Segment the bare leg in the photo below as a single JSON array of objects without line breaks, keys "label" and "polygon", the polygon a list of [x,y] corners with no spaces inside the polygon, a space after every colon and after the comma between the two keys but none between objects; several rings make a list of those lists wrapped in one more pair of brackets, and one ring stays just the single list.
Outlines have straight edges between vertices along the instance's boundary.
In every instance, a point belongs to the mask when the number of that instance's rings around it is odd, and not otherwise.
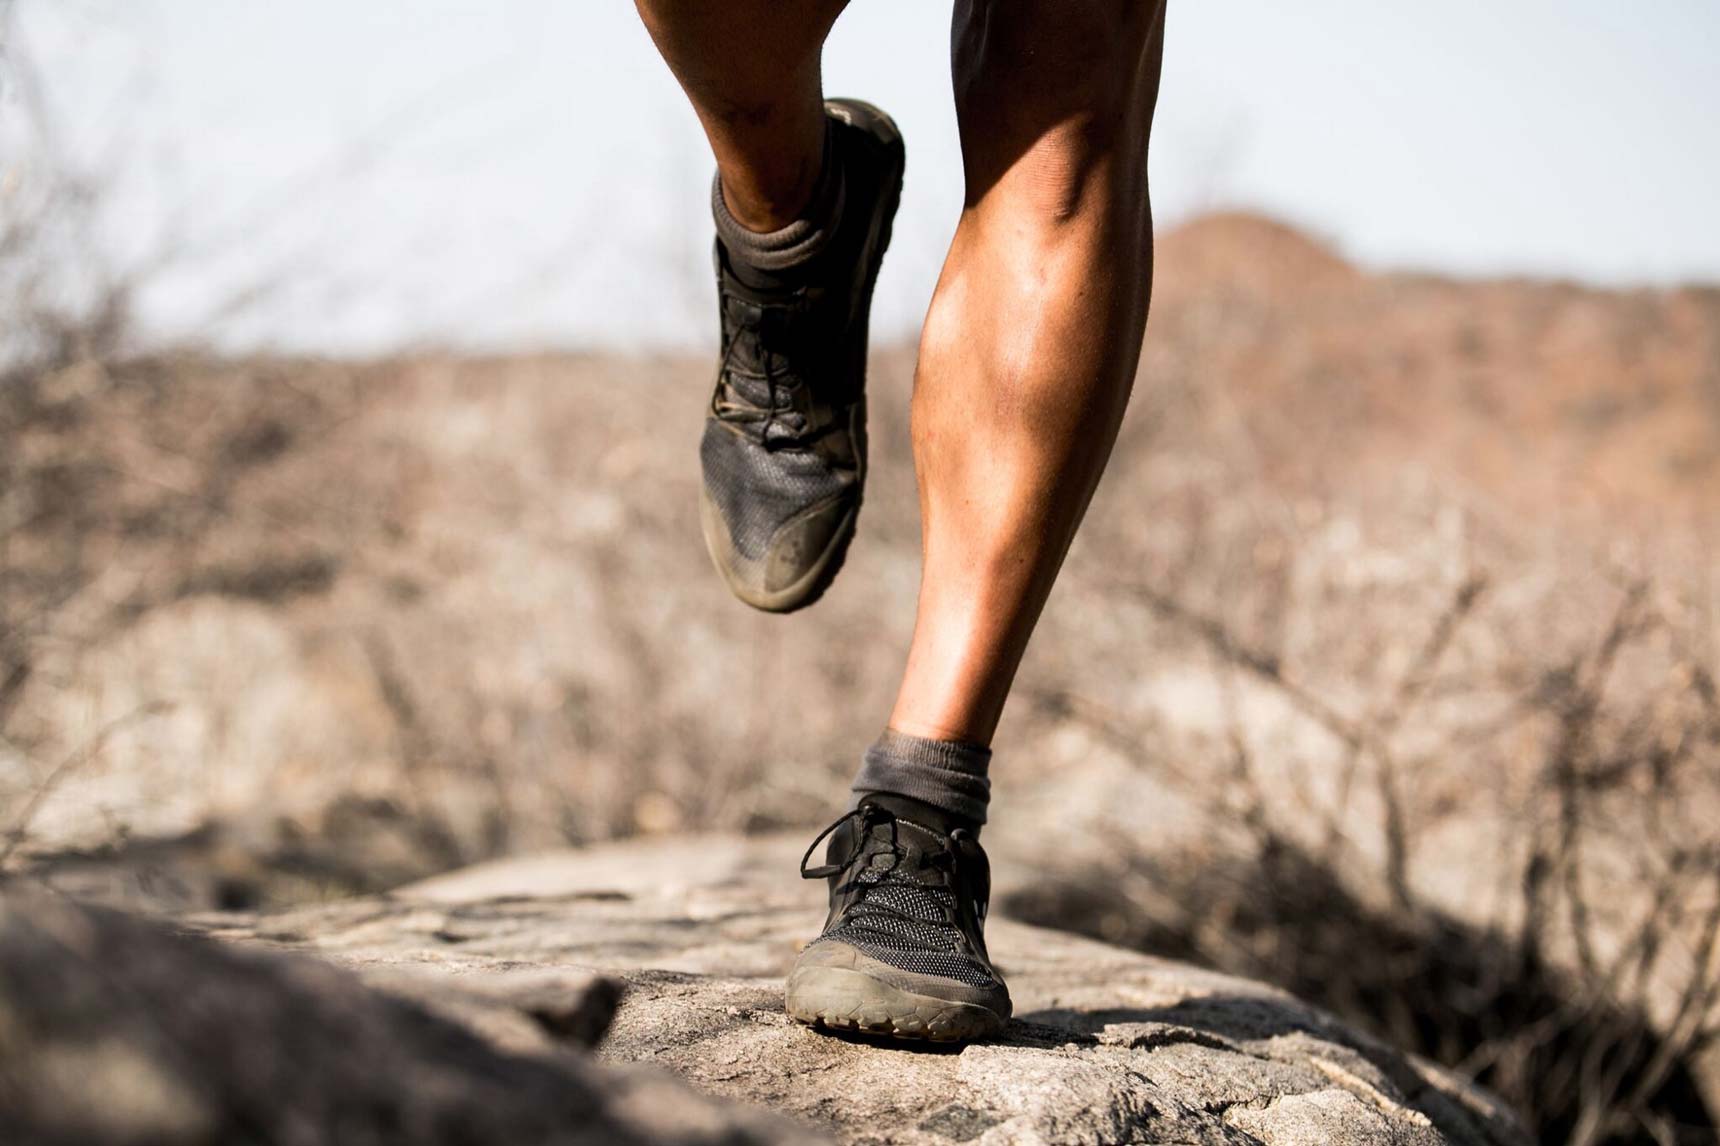
[{"label": "bare leg", "polygon": [[638,9],[659,50],[690,99],[715,152],[726,204],[736,219],[751,230],[770,231],[791,223],[810,198],[820,173],[825,125],[821,89],[821,52],[826,35],[848,0],[724,0],[636,0]]},{"label": "bare leg", "polygon": [[922,514],[924,561],[916,629],[890,727],[917,736],[989,745],[1022,654],[1111,450],[1136,370],[1150,291],[1152,259],[1146,159],[1162,52],[1163,4],[1117,0],[957,0],[952,62],[967,184],[966,204],[924,328],[911,412]]}]

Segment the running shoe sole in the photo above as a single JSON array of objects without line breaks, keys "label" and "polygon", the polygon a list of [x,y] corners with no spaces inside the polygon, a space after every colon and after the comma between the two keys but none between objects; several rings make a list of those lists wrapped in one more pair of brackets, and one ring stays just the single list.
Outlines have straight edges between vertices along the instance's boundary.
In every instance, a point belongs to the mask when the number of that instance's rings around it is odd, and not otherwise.
[{"label": "running shoe sole", "polygon": [[790,974],[786,992],[786,1010],[794,1020],[810,1026],[845,1032],[942,1043],[960,1043],[994,1036],[1003,1030],[1008,1019],[982,1006],[943,999],[906,991],[854,970],[834,967],[803,967]]}]

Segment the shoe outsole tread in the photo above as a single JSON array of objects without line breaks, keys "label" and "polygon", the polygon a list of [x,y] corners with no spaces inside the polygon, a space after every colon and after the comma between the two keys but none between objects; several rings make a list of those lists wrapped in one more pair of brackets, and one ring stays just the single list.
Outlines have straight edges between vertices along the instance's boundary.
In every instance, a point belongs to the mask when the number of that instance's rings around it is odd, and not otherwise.
[{"label": "shoe outsole tread", "polygon": [[843,1032],[940,1043],[964,1043],[1000,1034],[1008,1020],[985,1007],[906,992],[858,971],[825,967],[800,970],[790,976],[785,1007],[791,1018],[806,1025]]}]

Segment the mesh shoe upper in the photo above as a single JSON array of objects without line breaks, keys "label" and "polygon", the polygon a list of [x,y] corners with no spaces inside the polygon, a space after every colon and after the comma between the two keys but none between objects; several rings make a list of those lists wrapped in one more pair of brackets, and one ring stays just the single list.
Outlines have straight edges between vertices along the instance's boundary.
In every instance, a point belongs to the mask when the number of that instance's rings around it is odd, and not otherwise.
[{"label": "mesh shoe upper", "polygon": [[976,839],[959,829],[949,836],[899,818],[875,804],[865,803],[826,830],[830,843],[825,866],[801,869],[807,878],[828,877],[831,882],[831,911],[824,930],[815,943],[840,942],[901,971],[949,979],[981,990],[1001,987],[984,946],[983,922],[989,890],[989,867]]},{"label": "mesh shoe upper", "polygon": [[842,213],[831,239],[805,265],[776,275],[783,285],[766,289],[749,285],[735,274],[731,254],[719,240],[715,248],[722,319],[722,359],[700,449],[704,478],[703,525],[713,560],[736,595],[759,608],[786,611],[816,600],[838,567],[857,514],[865,472],[865,353],[871,294],[899,198],[903,160],[900,137],[886,116],[865,105],[832,100],[829,112],[844,181]]},{"label": "mesh shoe upper", "polygon": [[820,316],[798,298],[763,304],[731,292],[723,300],[727,349],[700,449],[706,496],[721,514],[734,553],[730,563],[764,561],[782,525],[803,511],[858,490],[861,462],[848,442],[820,440],[845,428],[829,420],[816,424],[804,373],[817,367],[818,350],[802,348]]}]

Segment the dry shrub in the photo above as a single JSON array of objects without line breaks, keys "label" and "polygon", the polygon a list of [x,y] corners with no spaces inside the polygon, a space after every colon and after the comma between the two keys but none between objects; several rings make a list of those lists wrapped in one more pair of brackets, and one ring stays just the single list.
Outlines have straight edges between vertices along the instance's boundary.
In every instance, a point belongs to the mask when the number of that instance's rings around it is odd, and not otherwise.
[{"label": "dry shrub", "polygon": [[[1439,664],[1484,593],[1482,580],[1462,582],[1405,671],[1355,720],[1299,680],[1293,667],[1250,645],[1225,624],[1143,588],[1149,607],[1209,647],[1222,675],[1238,674],[1285,698],[1290,707],[1331,735],[1325,770],[1341,779],[1322,815],[1312,815],[1261,770],[1248,730],[1233,722],[1226,737],[1232,782],[1217,788],[1198,764],[1182,778],[1210,800],[1215,821],[1238,827],[1242,839],[1214,854],[1165,854],[1126,836],[1108,837],[1109,864],[1016,893],[1003,906],[1012,913],[1281,984],[1399,1043],[1479,1078],[1519,1108],[1547,1143],[1710,1142],[1717,1125],[1701,1084],[1701,1062],[1720,1027],[1720,711],[1706,667],[1691,660],[1642,585],[1627,588],[1610,623],[1570,659],[1531,667],[1516,649],[1492,687],[1511,698],[1489,721],[1453,734],[1430,754],[1461,760],[1471,778],[1491,768],[1521,771],[1520,801],[1496,818],[1478,797],[1456,806],[1429,806],[1405,779],[1426,761],[1401,758],[1399,744],[1420,732],[1418,706],[1439,684]],[[1487,850],[1494,832],[1513,839],[1514,867],[1491,875],[1515,891],[1503,908],[1455,913],[1422,889],[1450,876],[1443,846]],[[1659,670],[1620,690],[1614,678],[1636,653]],[[1140,744],[1142,733],[1088,712],[1076,719],[1105,720],[1104,735]],[[1348,812],[1359,783],[1373,790],[1367,820]],[[1536,727],[1534,757],[1518,757],[1524,727]]]}]

